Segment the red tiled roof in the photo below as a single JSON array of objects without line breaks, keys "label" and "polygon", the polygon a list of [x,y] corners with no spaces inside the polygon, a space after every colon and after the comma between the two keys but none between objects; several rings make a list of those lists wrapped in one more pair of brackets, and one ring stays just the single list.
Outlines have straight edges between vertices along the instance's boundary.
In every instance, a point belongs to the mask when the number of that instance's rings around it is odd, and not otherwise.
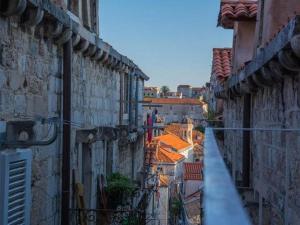
[{"label": "red tiled roof", "polygon": [[157,154],[156,159],[157,162],[168,163],[175,163],[185,158],[184,157],[184,156],[178,153],[172,151],[168,149],[163,147],[159,147]]},{"label": "red tiled roof", "polygon": [[158,147],[158,142],[154,141],[153,142],[147,145],[145,149],[146,149],[144,157],[146,158],[144,160],[145,166],[152,166],[156,161],[156,155],[159,145]]},{"label": "red tiled roof", "polygon": [[154,138],[159,141],[163,144],[176,150],[176,151],[180,151],[184,150],[189,147],[191,147],[191,144],[183,140],[179,137],[173,134],[169,133],[169,134],[162,135]]},{"label": "red tiled roof", "polygon": [[181,132],[180,134],[181,126],[181,125],[177,123],[172,123],[172,124],[165,126],[164,132],[165,131],[167,133],[171,133],[179,137],[181,137]]},{"label": "red tiled roof", "polygon": [[203,102],[199,100],[195,99],[187,98],[180,99],[172,98],[144,98],[144,101],[147,102],[154,104],[165,104],[182,105],[197,105],[202,106],[203,104]]},{"label": "red tiled roof", "polygon": [[230,48],[214,48],[213,51],[213,57],[212,74],[214,74],[219,81],[222,82],[228,78],[231,74],[231,67],[232,53],[232,49]]},{"label": "red tiled roof", "polygon": [[184,180],[202,180],[202,163],[184,163]]},{"label": "red tiled roof", "polygon": [[184,159],[184,156],[169,149],[160,145],[160,142],[154,140],[153,142],[146,147],[145,158],[145,166],[152,166],[156,163],[175,163]]},{"label": "red tiled roof", "polygon": [[257,15],[258,5],[257,1],[252,0],[245,0],[247,1],[240,0],[236,1],[230,0],[223,0],[221,3],[221,7],[219,15],[218,24],[218,26],[221,26],[227,29],[232,29],[233,27],[234,21],[238,21],[253,20],[255,21]]},{"label": "red tiled roof", "polygon": [[168,187],[169,185],[169,176],[167,175],[159,175],[159,186],[164,187]]}]

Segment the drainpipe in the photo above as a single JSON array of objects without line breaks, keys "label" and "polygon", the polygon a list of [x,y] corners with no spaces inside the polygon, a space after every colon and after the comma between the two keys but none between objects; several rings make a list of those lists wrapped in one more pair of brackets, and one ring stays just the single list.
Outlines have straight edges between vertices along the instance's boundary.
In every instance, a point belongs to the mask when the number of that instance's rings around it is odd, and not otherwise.
[{"label": "drainpipe", "polygon": [[129,95],[128,99],[129,105],[128,103],[129,109],[128,108],[129,118],[129,130],[131,133],[132,125],[132,101],[133,89],[132,91],[133,85],[132,86],[133,80],[133,74],[131,73],[129,73],[129,85],[128,83],[129,89]]},{"label": "drainpipe", "polygon": [[124,88],[123,90],[124,86],[124,75],[122,74],[120,74],[120,106],[119,121],[119,125],[123,125],[123,115],[124,111],[123,106],[127,104],[125,103],[124,105]]},{"label": "drainpipe", "polygon": [[136,85],[135,100],[135,127],[138,128],[138,115],[139,111],[138,113],[139,103],[139,78],[140,77],[136,76]]},{"label": "drainpipe", "polygon": [[[250,139],[250,132],[249,130],[247,131],[243,131],[243,187],[249,187],[250,185],[250,162],[251,158]],[[246,128],[250,128],[251,124],[250,125],[251,111],[251,94],[246,94],[244,97],[243,119],[243,127]]]},{"label": "drainpipe", "polygon": [[71,66],[72,46],[72,40],[70,40],[64,44],[63,49],[63,122],[63,141],[62,164],[62,189],[61,212],[61,224],[66,225],[70,224],[69,218],[70,188],[70,147],[71,133],[71,129],[69,121],[71,121],[71,78],[72,70]]}]

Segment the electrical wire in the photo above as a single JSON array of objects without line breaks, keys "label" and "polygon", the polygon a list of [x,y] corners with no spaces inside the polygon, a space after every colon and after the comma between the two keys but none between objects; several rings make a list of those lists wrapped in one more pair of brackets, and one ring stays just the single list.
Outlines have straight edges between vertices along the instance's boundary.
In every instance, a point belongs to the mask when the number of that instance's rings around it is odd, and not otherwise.
[{"label": "electrical wire", "polygon": [[221,131],[225,131],[229,130],[234,131],[275,131],[292,132],[300,132],[300,128],[233,128],[228,127],[224,128],[211,128],[212,130]]}]

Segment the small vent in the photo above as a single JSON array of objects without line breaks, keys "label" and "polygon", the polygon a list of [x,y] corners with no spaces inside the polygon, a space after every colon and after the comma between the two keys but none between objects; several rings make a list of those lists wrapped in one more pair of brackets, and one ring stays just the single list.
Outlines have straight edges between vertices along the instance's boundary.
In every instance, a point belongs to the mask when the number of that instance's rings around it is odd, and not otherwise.
[{"label": "small vent", "polygon": [[4,193],[3,200],[0,196],[0,225],[29,225],[30,199],[31,168],[31,150],[7,150],[0,153],[0,165],[1,169],[0,178],[0,189],[1,193]]}]

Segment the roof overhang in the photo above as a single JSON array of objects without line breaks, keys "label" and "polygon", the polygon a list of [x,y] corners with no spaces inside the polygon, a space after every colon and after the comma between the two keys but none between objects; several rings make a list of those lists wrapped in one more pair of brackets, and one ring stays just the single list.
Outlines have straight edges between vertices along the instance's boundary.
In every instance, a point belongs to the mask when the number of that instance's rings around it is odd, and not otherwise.
[{"label": "roof overhang", "polygon": [[300,16],[298,15],[287,24],[278,34],[265,48],[261,49],[251,61],[247,63],[243,70],[242,70],[237,74],[232,76],[225,82],[224,86],[217,87],[214,91],[216,97],[219,98],[239,97],[246,94],[255,93],[260,89],[272,86],[277,83],[281,82],[286,77],[298,75],[300,71]]},{"label": "roof overhang", "polygon": [[249,0],[244,1],[238,0],[240,1],[228,0],[222,0],[220,6],[220,10],[218,18],[218,26],[221,26],[226,29],[233,29],[235,20],[236,21],[256,21],[258,5],[257,1],[253,1]]}]

